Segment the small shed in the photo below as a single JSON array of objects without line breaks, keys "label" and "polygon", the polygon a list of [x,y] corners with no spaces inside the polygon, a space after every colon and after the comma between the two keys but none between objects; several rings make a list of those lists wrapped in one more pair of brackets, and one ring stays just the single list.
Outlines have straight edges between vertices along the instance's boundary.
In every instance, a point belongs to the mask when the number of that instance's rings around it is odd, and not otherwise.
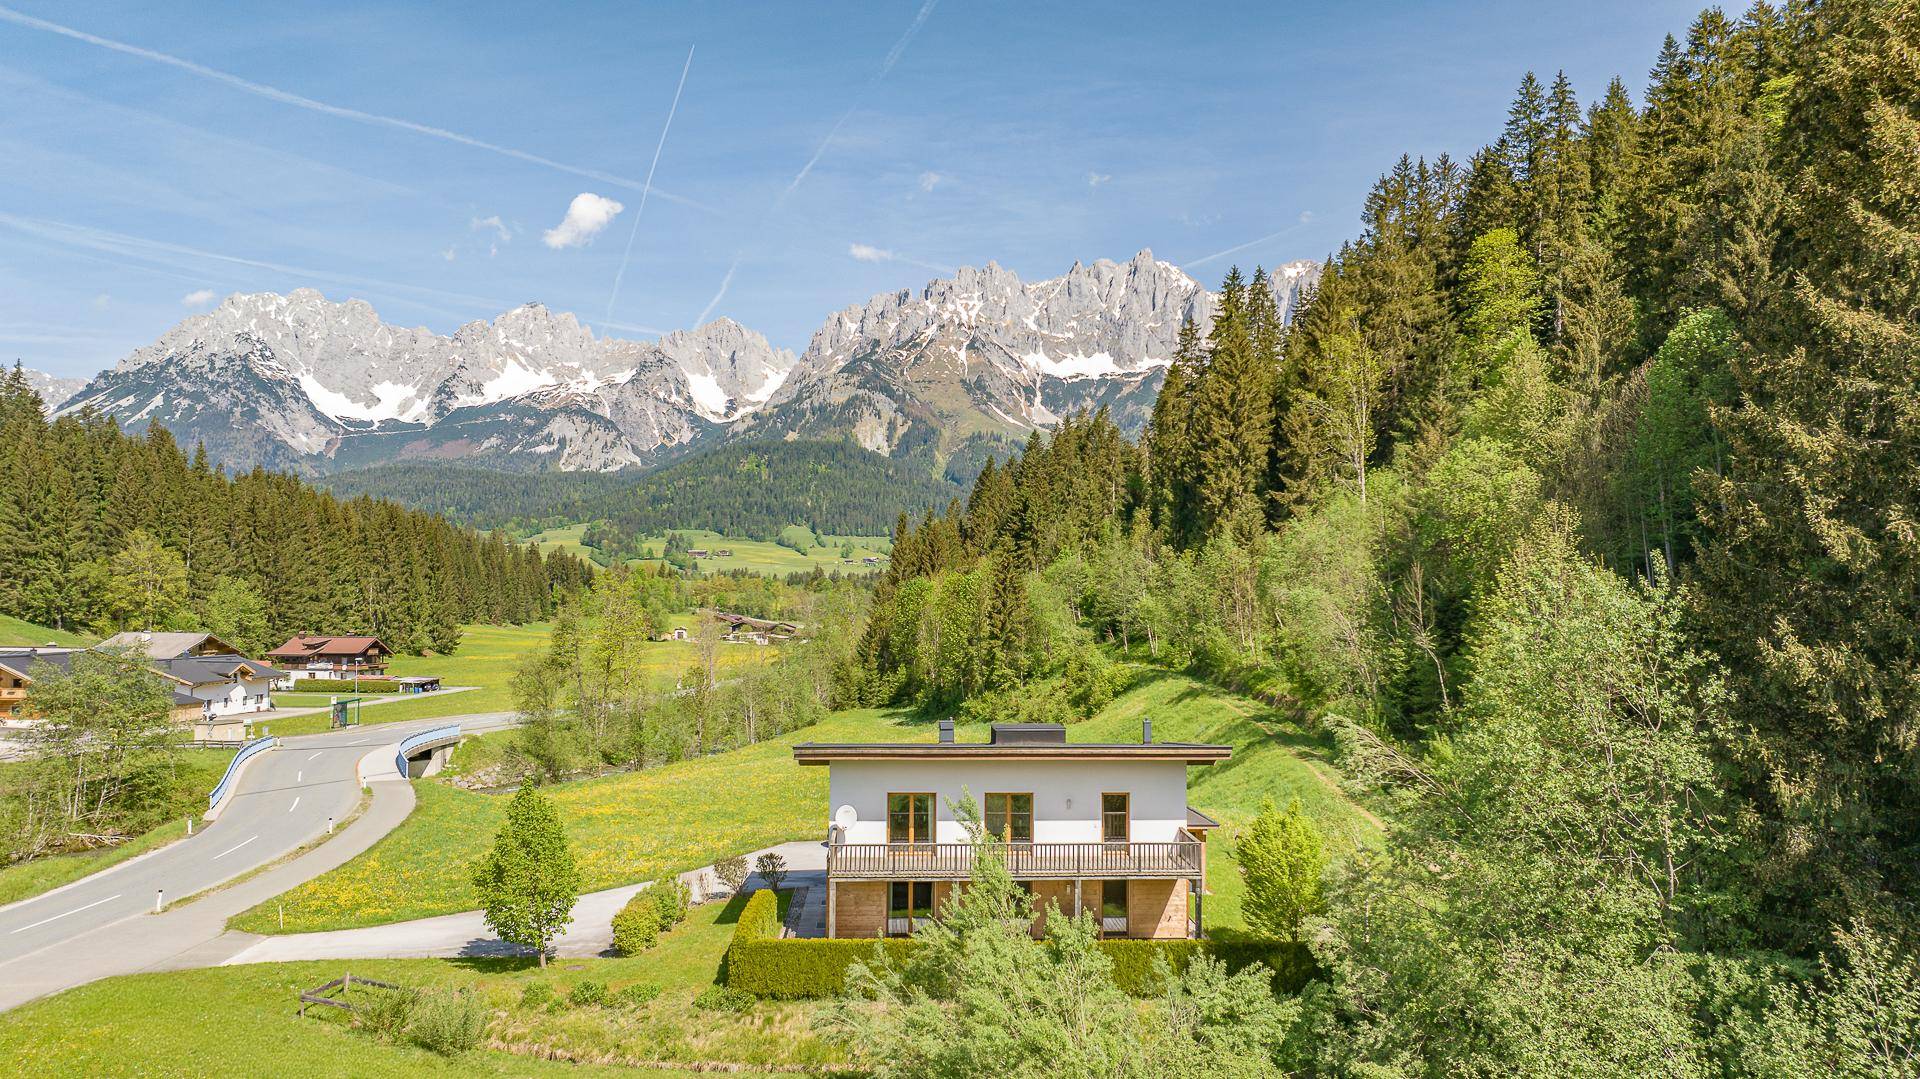
[{"label": "small shed", "polygon": [[437,676],[405,676],[392,679],[398,687],[398,692],[402,694],[417,694],[433,692],[441,689],[441,678]]}]

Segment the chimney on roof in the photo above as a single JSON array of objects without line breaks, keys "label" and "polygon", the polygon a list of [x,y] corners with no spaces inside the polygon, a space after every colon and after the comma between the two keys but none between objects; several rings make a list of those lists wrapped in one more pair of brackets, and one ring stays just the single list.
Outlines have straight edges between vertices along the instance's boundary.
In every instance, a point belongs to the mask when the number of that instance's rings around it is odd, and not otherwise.
[{"label": "chimney on roof", "polygon": [[1142,744],[1153,744],[1151,718],[1143,718],[1143,727]]},{"label": "chimney on roof", "polygon": [[941,719],[938,724],[939,740],[940,744],[953,744],[955,740],[955,725],[953,719]]}]

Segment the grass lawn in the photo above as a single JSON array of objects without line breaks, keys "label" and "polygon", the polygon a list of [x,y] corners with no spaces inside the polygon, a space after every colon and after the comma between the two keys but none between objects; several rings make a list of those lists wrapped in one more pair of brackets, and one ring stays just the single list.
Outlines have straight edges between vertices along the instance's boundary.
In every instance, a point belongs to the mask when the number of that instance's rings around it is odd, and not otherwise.
[{"label": "grass lawn", "polygon": [[87,647],[97,642],[95,638],[42,626],[0,613],[0,647],[33,647],[51,644],[63,647]]},{"label": "grass lawn", "polygon": [[[582,891],[592,891],[695,868],[721,857],[786,840],[825,834],[826,771],[796,767],[790,749],[795,742],[888,738],[894,714],[865,710],[838,713],[824,722],[756,746],[641,771],[553,785],[545,789],[566,825],[582,875]],[[470,866],[491,841],[504,816],[507,798],[464,790],[436,780],[415,781],[418,804],[409,819],[365,853],[342,866],[236,918],[231,927],[254,932],[307,932],[386,923],[473,909],[479,905],[469,881]],[[285,904],[285,928],[276,923],[279,905]]]},{"label": "grass lawn", "polygon": [[[562,961],[541,972],[530,960],[364,960],[268,964],[125,976],[80,987],[0,1016],[0,1059],[12,1060],[14,1073],[41,1076],[162,1075],[247,1076],[305,1074],[322,1062],[327,1074],[374,1076],[443,1074],[600,1076],[614,1074],[614,1065],[656,1064],[640,1074],[690,1079],[718,1065],[735,1074],[768,1074],[754,1065],[830,1065],[835,1055],[809,1029],[817,1004],[761,1002],[746,1014],[698,1011],[690,1003],[699,990],[715,983],[740,904],[715,902],[698,907],[655,948],[638,958]],[[348,973],[411,987],[454,986],[473,989],[497,1016],[490,1033],[493,1046],[449,1060],[410,1045],[387,1045],[349,1027],[344,1013],[322,1007],[296,1017],[297,993]],[[639,1007],[525,1007],[521,1002],[526,985],[542,981],[562,998],[585,979],[617,989],[642,981],[662,987],[660,998]]]},{"label": "grass lawn", "polygon": [[[551,626],[539,623],[517,626],[470,625],[463,627],[461,644],[452,656],[394,655],[388,672],[394,676],[433,675],[441,677],[445,686],[470,686],[479,688],[453,694],[426,694],[362,709],[361,723],[371,725],[443,716],[509,711],[515,708],[511,680],[524,659],[546,647]],[[662,688],[670,687],[679,675],[697,664],[697,645],[691,641],[648,642],[642,666]],[[269,722],[270,733],[287,736],[328,730],[329,714],[322,712]],[[721,668],[766,660],[768,650],[729,646],[718,652]],[[332,694],[276,694],[275,702],[317,696],[322,706]],[[395,695],[378,693],[373,699],[386,699]]]},{"label": "grass lawn", "polygon": [[[217,784],[233,755],[233,750],[187,750],[182,752],[175,786],[182,814],[140,835],[134,836],[114,846],[74,853],[54,855],[0,868],[0,906],[36,896],[186,836],[185,813],[205,811],[205,796]],[[16,768],[22,766],[11,764],[0,768]]]},{"label": "grass lawn", "polygon": [[[703,572],[745,570],[755,573],[777,575],[808,571],[817,567],[827,571],[874,572],[878,567],[862,565],[861,558],[886,556],[890,543],[886,537],[826,536],[829,546],[809,546],[806,555],[778,543],[731,537],[705,530],[674,530],[687,537],[692,548],[712,551],[726,549],[733,553],[728,557],[699,558],[695,564]],[[663,563],[666,534],[646,536],[639,541],[643,547],[651,548],[657,556],[654,563]],[[851,542],[855,547],[850,565],[842,561],[843,543]],[[789,533],[797,536],[803,530],[793,529]]]},{"label": "grass lawn", "polygon": [[[859,709],[835,714],[820,724],[756,746],[638,772],[558,784],[546,788],[569,832],[587,892],[697,867],[715,859],[781,841],[812,837],[824,831],[826,770],[798,768],[789,747],[799,741],[934,740],[930,723],[902,730],[903,713]],[[1190,772],[1192,804],[1231,828],[1253,817],[1264,794],[1282,804],[1294,796],[1321,826],[1336,857],[1357,843],[1378,843],[1380,831],[1338,787],[1328,768],[1313,761],[1328,749],[1260,704],[1182,675],[1152,672],[1099,716],[1069,728],[1074,741],[1135,741],[1141,715],[1153,716],[1157,740],[1219,741],[1237,748],[1233,760]],[[303,932],[379,924],[473,909],[478,905],[468,881],[468,868],[490,842],[504,815],[506,799],[430,780],[415,782],[419,805],[408,820],[369,851],[343,866],[235,919],[232,927],[255,932]],[[1211,897],[1206,914],[1210,926],[1239,925],[1238,884],[1226,836],[1216,833],[1209,845]],[[276,922],[278,904],[285,903],[285,929]],[[496,745],[475,756],[488,761]],[[961,737],[985,738],[977,729]]]}]

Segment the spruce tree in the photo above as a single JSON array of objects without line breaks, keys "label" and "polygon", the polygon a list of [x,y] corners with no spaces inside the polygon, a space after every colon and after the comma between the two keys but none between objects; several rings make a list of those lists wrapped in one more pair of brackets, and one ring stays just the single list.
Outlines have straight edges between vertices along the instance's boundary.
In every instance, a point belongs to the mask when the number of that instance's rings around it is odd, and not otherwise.
[{"label": "spruce tree", "polygon": [[1920,141],[1920,7],[1863,0],[1832,0],[1809,13],[1807,56],[1797,72],[1777,159],[1790,194],[1780,251],[1787,283],[1753,323],[1732,368],[1743,405],[1714,412],[1729,444],[1727,476],[1709,481],[1702,509],[1711,537],[1701,559],[1701,615],[1727,662],[1745,732],[1731,747],[1747,794],[1765,822],[1767,900],[1789,943],[1815,947],[1829,923],[1883,908],[1920,892],[1920,654],[1920,542],[1920,440],[1920,176],[1912,157]]}]

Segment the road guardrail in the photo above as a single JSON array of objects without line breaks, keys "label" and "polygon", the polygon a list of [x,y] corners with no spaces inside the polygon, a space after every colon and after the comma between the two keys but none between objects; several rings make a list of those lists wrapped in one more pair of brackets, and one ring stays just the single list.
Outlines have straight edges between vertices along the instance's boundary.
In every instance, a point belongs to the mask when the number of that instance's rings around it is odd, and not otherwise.
[{"label": "road guardrail", "polygon": [[411,735],[399,743],[395,758],[396,772],[404,779],[408,774],[407,759],[412,751],[433,742],[459,739],[461,727],[458,722]]},{"label": "road guardrail", "polygon": [[253,740],[241,747],[229,764],[220,781],[209,795],[208,811],[215,810],[231,792],[238,773],[242,765],[252,757],[277,745],[279,741],[278,736],[268,736]]}]

